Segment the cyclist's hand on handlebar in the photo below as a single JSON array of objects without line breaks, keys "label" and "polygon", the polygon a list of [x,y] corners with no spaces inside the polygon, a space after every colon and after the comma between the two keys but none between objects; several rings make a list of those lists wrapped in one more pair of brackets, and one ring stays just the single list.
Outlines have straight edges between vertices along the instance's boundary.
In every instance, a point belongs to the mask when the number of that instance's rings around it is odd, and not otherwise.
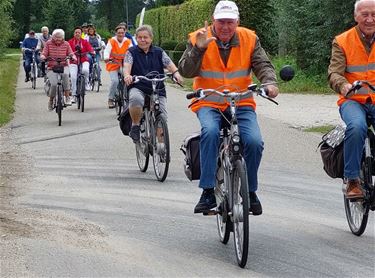
[{"label": "cyclist's hand on handlebar", "polygon": [[128,86],[133,83],[133,76],[129,75],[125,75],[124,80],[126,85]]},{"label": "cyclist's hand on handlebar", "polygon": [[354,91],[356,90],[352,90],[352,84],[348,83],[347,83],[343,85],[341,90],[341,94],[345,97],[349,97],[356,92]]},{"label": "cyclist's hand on handlebar", "polygon": [[208,23],[209,22],[205,21],[205,25],[204,29],[199,31],[196,36],[196,46],[200,49],[205,49],[207,48],[209,43],[217,39],[214,37],[207,38],[208,27]]},{"label": "cyclist's hand on handlebar", "polygon": [[182,86],[182,85],[184,81],[183,77],[182,77],[178,71],[177,71],[173,74],[173,78],[174,82],[175,82],[180,85]]},{"label": "cyclist's hand on handlebar", "polygon": [[279,88],[277,86],[273,85],[268,85],[266,86],[267,94],[270,98],[274,98],[278,95],[279,91]]}]

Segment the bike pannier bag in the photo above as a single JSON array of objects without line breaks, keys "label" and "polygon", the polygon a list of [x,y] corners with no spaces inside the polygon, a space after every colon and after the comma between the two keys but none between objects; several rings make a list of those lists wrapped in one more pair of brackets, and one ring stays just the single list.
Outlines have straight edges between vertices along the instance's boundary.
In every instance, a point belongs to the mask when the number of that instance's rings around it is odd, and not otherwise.
[{"label": "bike pannier bag", "polygon": [[185,155],[184,164],[184,170],[185,174],[190,181],[195,180],[199,180],[200,178],[200,133],[195,133],[193,134],[188,136],[184,139],[180,149],[184,154]]},{"label": "bike pannier bag", "polygon": [[130,117],[129,109],[128,105],[126,105],[118,118],[120,128],[123,134],[127,136],[129,135],[132,124],[131,115]]},{"label": "bike pannier bag", "polygon": [[344,178],[344,144],[345,130],[345,126],[339,125],[324,135],[322,136],[322,140],[320,144],[319,143],[320,151],[323,163],[323,168],[328,175],[332,178]]}]

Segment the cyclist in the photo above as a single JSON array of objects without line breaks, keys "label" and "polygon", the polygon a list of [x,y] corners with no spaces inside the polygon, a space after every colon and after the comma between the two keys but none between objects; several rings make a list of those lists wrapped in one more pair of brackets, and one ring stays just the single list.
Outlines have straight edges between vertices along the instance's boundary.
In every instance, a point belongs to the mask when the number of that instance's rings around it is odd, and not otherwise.
[{"label": "cyclist", "polygon": [[368,95],[369,90],[365,88],[360,89],[358,94],[347,96],[352,84],[355,80],[365,80],[372,84],[375,84],[375,73],[374,69],[375,61],[375,49],[372,48],[374,43],[375,33],[375,0],[360,0],[355,3],[354,10],[354,18],[357,23],[356,26],[335,37],[332,44],[332,53],[328,73],[329,83],[332,89],[339,93],[338,105],[340,114],[347,127],[346,127],[344,143],[344,177],[343,190],[347,199],[364,197],[359,178],[364,143],[367,132],[367,127],[366,116],[370,115],[372,120],[372,124],[375,125],[375,100],[374,95]]},{"label": "cyclist", "polygon": [[81,29],[82,32],[81,37],[82,39],[86,39],[85,38],[88,32],[88,25],[86,22],[82,24]]},{"label": "cyclist", "polygon": [[[51,40],[47,41],[44,47],[41,55],[41,59],[45,60],[49,57],[53,59],[63,59],[68,56],[72,56],[73,62],[76,58],[68,42],[64,41],[65,32],[61,29],[55,29],[52,34]],[[51,69],[58,63],[54,60],[48,61],[48,69],[47,76],[51,85],[51,89],[49,97],[48,106],[48,110],[53,110],[53,100],[56,94],[57,82],[57,73],[54,73]],[[64,89],[65,101],[65,105],[71,105],[70,95],[69,72],[68,63],[64,60],[61,64],[65,66],[62,80]]]},{"label": "cyclist", "polygon": [[106,63],[106,69],[109,73],[111,79],[111,83],[108,98],[108,107],[111,109],[115,107],[114,99],[115,97],[117,87],[119,82],[118,77],[118,73],[121,69],[121,65],[123,64],[123,60],[126,52],[132,45],[131,41],[125,37],[125,32],[126,34],[127,29],[125,25],[118,25],[115,29],[116,35],[108,40],[108,42],[104,51],[104,60]]},{"label": "cyclist", "polygon": [[39,64],[39,56],[38,58],[39,51],[37,47],[38,45],[38,40],[35,36],[35,32],[31,29],[28,34],[30,35],[26,38],[24,40],[22,43],[22,50],[24,57],[24,64],[25,78],[25,82],[27,82],[30,80],[30,76],[31,66],[33,58],[33,52],[27,49],[34,49],[36,50],[35,55],[35,59],[38,66]]},{"label": "cyclist", "polygon": [[[95,52],[88,41],[82,39],[82,30],[79,26],[74,29],[74,33],[73,38],[68,41],[73,51],[78,55],[83,54],[79,58],[82,65],[82,72],[85,76],[85,84],[86,90],[89,90],[89,83],[88,85],[89,77],[89,60],[87,54],[95,55]],[[76,102],[77,88],[78,61],[72,61],[69,66],[70,73],[72,86],[72,103]]]},{"label": "cyclist", "polygon": [[[89,25],[88,29],[88,33],[86,37],[85,38],[90,44],[95,51],[96,54],[93,56],[90,55],[89,60],[90,58],[90,74],[92,70],[92,66],[95,60],[99,62],[101,57],[100,55],[100,51],[102,47],[102,41],[100,35],[96,33],[96,31],[95,26],[91,25]],[[98,79],[101,80],[100,77],[101,71],[100,67],[100,63],[98,63]]]},{"label": "cyclist", "polygon": [[[276,76],[274,68],[261,45],[255,32],[239,26],[239,11],[234,1],[218,1],[213,14],[213,23],[210,27],[205,21],[205,27],[190,34],[188,45],[179,63],[179,70],[184,77],[190,78],[194,77],[194,89],[218,88],[231,84],[240,90],[246,90],[248,85],[252,83],[251,70],[262,83],[276,82]],[[220,111],[225,113],[230,104],[206,99],[192,105],[192,111],[196,113],[201,125],[200,151],[201,155],[201,176],[199,186],[203,191],[200,199],[194,210],[195,214],[217,207],[214,193],[216,165],[218,153],[221,116]],[[250,208],[254,215],[262,215],[262,207],[256,193],[258,186],[257,174],[264,148],[255,110],[256,104],[252,96],[239,100],[238,104],[237,115],[243,149],[244,158],[246,162],[249,186]],[[275,85],[267,85],[269,97],[273,98],[277,96],[279,91]]]},{"label": "cyclist", "polygon": [[[49,34],[49,30],[47,26],[43,26],[41,29],[42,34],[38,37],[38,50],[39,48],[41,52],[42,51],[44,47],[46,42],[51,38],[51,35]],[[45,66],[45,61],[41,61],[40,65],[41,69],[42,77],[44,77],[46,73],[45,71],[46,65]]]},{"label": "cyclist", "polygon": [[[140,139],[140,121],[142,117],[144,102],[144,96],[152,93],[152,87],[151,82],[143,81],[133,84],[132,83],[132,75],[140,75],[144,76],[150,72],[155,71],[161,74],[164,74],[164,67],[173,73],[174,78],[177,82],[182,83],[183,79],[179,73],[176,66],[163,49],[152,45],[153,36],[152,27],[148,25],[142,25],[141,27],[137,28],[136,33],[137,46],[131,47],[125,55],[124,68],[125,83],[129,86],[129,112],[132,119],[132,127],[129,135],[136,144]],[[166,102],[166,93],[164,84],[160,83],[157,87],[160,95],[160,111],[167,119]]]},{"label": "cyclist", "polygon": [[[131,40],[134,47],[137,43],[136,41],[129,31],[126,31],[125,36],[127,38]],[[127,28],[127,23],[123,22],[119,23],[119,25],[121,25],[125,26],[126,30]]]}]

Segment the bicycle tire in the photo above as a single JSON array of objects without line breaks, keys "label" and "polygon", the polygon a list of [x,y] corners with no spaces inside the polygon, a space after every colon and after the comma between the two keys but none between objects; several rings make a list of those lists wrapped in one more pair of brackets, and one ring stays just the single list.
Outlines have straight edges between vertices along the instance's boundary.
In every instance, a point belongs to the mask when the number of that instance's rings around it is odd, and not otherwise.
[{"label": "bicycle tire", "polygon": [[[168,128],[166,120],[163,116],[159,115],[155,121],[154,128],[154,132],[153,137],[154,135],[153,146],[153,163],[155,175],[158,181],[164,182],[167,176],[169,167],[170,159],[170,148],[169,135]],[[159,130],[162,134],[158,133]]]},{"label": "bicycle tire", "polygon": [[242,268],[244,268],[247,262],[248,255],[249,235],[249,200],[248,187],[246,165],[243,159],[237,159],[232,166],[234,166],[232,175],[231,179],[233,196],[232,197],[233,202],[232,213],[232,217],[234,238],[234,242],[236,254],[238,265]]},{"label": "bicycle tire", "polygon": [[230,236],[230,232],[232,231],[232,223],[230,218],[228,212],[229,205],[226,193],[226,188],[228,188],[228,184],[230,181],[230,179],[224,172],[223,166],[219,166],[217,170],[216,178],[215,191],[215,195],[218,205],[218,212],[216,215],[217,224],[219,239],[223,244],[227,244],[229,240]]},{"label": "bicycle tire", "polygon": [[91,80],[90,84],[91,86],[91,91],[94,91],[96,82],[97,82],[97,67],[94,65],[92,69]]},{"label": "bicycle tire", "polygon": [[[141,131],[140,136],[140,142],[135,144],[136,150],[136,155],[137,163],[141,172],[146,172],[148,167],[149,161],[149,149],[147,137],[146,126],[146,122],[143,117],[140,126]],[[145,113],[147,113],[146,110]]]},{"label": "bicycle tire", "polygon": [[35,63],[32,63],[31,68],[31,81],[32,89],[36,89],[36,76],[37,76],[35,72],[36,71],[36,67]]},{"label": "bicycle tire", "polygon": [[99,92],[100,88],[101,84],[100,86],[101,80],[99,77],[99,68],[98,70],[97,80],[96,84],[97,84],[96,88],[96,92]]},{"label": "bicycle tire", "polygon": [[81,107],[81,112],[84,112],[85,106],[85,95],[86,91],[85,84],[86,86],[85,82],[85,78],[82,74],[80,77],[80,82],[81,86],[80,91]]},{"label": "bicycle tire", "polygon": [[[352,233],[357,236],[361,236],[364,232],[366,228],[368,220],[368,216],[370,205],[365,199],[357,200],[351,200],[347,199],[344,194],[344,203],[347,222]],[[361,179],[363,182],[364,187],[368,187],[368,184],[372,184],[372,176],[371,161],[366,161],[366,160],[362,162],[361,173]]]},{"label": "bicycle tire", "polygon": [[62,114],[63,106],[62,93],[62,89],[60,85],[57,86],[56,97],[57,97],[56,104],[56,112],[58,116],[58,126],[61,126],[62,124]]}]

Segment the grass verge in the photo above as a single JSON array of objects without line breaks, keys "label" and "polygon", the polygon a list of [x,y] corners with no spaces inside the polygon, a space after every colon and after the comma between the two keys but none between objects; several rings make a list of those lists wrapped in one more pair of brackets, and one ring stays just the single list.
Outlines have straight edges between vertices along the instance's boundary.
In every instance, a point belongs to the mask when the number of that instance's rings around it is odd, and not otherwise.
[{"label": "grass verge", "polygon": [[304,131],[309,132],[313,132],[320,133],[324,134],[333,129],[336,126],[330,125],[325,125],[321,126],[318,126],[305,129],[304,130]]},{"label": "grass verge", "polygon": [[[20,56],[15,54],[20,54],[20,49],[6,49],[4,54],[0,58],[0,126],[3,126],[11,120],[12,114],[14,111],[14,105],[16,88],[16,84],[19,68]],[[6,54],[10,54],[9,56]]]}]

